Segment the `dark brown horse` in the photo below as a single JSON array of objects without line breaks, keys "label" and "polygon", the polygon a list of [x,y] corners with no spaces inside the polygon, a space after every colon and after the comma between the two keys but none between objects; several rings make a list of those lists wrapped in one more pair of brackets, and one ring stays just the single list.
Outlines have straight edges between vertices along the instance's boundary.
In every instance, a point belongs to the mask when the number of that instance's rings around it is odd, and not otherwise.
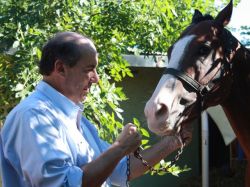
[{"label": "dark brown horse", "polygon": [[[209,15],[204,15],[196,9],[193,17],[191,25],[186,28],[174,45],[169,48],[168,53],[169,64],[157,86],[152,96],[145,106],[145,113],[148,123],[149,129],[159,135],[168,135],[174,132],[179,132],[182,126],[188,123],[199,116],[201,111],[211,106],[220,104],[223,108],[229,120],[244,151],[248,160],[250,159],[250,51],[243,46],[228,30],[224,28],[229,22],[232,14],[233,5],[231,0],[229,4],[214,18]],[[250,187],[250,165],[248,165],[246,173],[246,186]]]}]

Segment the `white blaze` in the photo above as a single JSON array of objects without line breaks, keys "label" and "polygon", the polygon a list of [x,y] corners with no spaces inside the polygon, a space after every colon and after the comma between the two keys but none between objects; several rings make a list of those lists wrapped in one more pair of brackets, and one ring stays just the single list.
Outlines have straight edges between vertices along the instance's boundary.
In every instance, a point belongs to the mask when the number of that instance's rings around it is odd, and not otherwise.
[{"label": "white blaze", "polygon": [[178,69],[179,65],[179,64],[182,60],[183,57],[185,53],[185,49],[189,46],[189,44],[195,36],[196,35],[189,35],[187,36],[186,36],[178,41],[173,47],[172,54],[171,52],[171,57],[169,63],[168,68],[171,68]]}]

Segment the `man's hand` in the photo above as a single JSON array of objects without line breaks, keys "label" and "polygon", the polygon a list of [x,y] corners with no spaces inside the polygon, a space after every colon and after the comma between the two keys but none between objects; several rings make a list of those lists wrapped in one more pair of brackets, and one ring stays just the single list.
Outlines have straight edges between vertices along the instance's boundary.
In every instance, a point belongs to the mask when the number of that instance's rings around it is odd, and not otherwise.
[{"label": "man's hand", "polygon": [[139,134],[135,125],[131,123],[127,123],[129,124],[125,125],[121,133],[118,137],[116,141],[122,147],[126,153],[127,154],[128,154],[135,151],[139,146],[141,143],[141,135]]}]

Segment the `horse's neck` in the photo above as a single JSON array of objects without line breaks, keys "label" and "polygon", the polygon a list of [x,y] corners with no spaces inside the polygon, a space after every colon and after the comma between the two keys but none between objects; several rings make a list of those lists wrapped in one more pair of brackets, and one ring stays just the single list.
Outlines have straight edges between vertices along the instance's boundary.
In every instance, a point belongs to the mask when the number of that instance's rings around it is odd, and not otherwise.
[{"label": "horse's neck", "polygon": [[233,61],[234,80],[231,92],[228,98],[222,105],[223,108],[236,134],[236,135],[248,157],[250,156],[250,52],[246,49],[242,47],[237,53]]}]

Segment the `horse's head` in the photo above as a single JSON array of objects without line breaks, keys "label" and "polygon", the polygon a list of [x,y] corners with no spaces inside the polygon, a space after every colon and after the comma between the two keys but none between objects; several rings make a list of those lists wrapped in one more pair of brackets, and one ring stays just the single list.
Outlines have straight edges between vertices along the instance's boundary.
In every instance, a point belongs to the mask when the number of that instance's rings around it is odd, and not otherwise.
[{"label": "horse's head", "polygon": [[231,61],[239,45],[238,41],[224,27],[229,23],[232,13],[232,1],[217,15],[215,19],[208,15],[203,16],[201,12],[197,10],[194,13],[191,25],[187,27],[178,40],[169,48],[168,53],[169,64],[152,96],[145,106],[145,113],[147,120],[149,129],[159,135],[166,135],[179,130],[180,126],[192,120],[199,115],[201,111],[210,106],[219,104],[228,96],[230,88],[232,84],[231,67]]}]

